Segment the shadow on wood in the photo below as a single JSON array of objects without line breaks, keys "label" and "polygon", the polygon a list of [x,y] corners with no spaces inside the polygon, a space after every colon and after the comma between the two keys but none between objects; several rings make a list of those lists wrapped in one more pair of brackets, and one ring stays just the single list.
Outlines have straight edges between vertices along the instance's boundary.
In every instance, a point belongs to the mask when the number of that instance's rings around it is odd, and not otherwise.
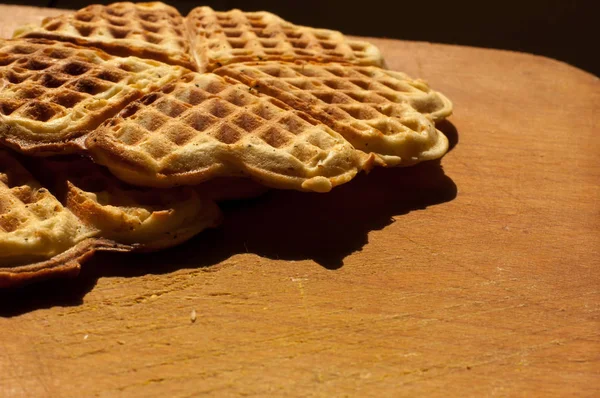
[{"label": "shadow on wood", "polygon": [[[292,260],[312,260],[328,269],[337,269],[343,266],[344,258],[367,244],[369,231],[383,229],[394,221],[394,217],[449,201],[456,197],[457,189],[453,181],[445,175],[439,161],[421,163],[415,167],[387,169],[377,168],[368,175],[361,174],[354,181],[336,188],[328,194],[308,193],[274,190],[257,199],[222,204],[225,216],[225,222],[217,229],[205,231],[183,245],[157,253],[120,255],[101,253],[83,266],[79,277],[72,280],[53,280],[17,289],[0,292],[0,316],[13,316],[33,310],[55,306],[73,306],[81,304],[83,296],[93,288],[101,276],[135,277],[150,274],[166,274],[182,268],[199,268],[213,266],[234,255],[247,252],[271,259]],[[453,125],[447,122],[437,127],[449,136],[452,148],[459,138]]]},{"label": "shadow on wood", "polygon": [[436,123],[436,128],[442,132],[448,139],[449,143],[449,147],[448,152],[450,152],[458,143],[458,133],[456,127],[452,123],[447,120],[444,120]]}]

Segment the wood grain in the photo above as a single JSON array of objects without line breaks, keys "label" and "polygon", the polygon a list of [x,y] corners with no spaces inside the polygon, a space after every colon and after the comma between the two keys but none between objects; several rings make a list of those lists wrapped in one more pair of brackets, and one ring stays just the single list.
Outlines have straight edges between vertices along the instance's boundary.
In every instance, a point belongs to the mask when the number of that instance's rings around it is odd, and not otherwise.
[{"label": "wood grain", "polygon": [[[424,78],[454,101],[455,115],[441,126],[455,146],[440,162],[404,169],[377,170],[325,195],[274,191],[259,199],[226,206],[226,224],[176,249],[156,255],[100,256],[85,267],[77,280],[47,283],[0,294],[0,396],[32,397],[111,396],[326,396],[598,396],[600,392],[600,260],[600,155],[599,124],[600,86],[597,78],[555,60],[523,54],[434,44],[372,39],[384,52],[390,68]],[[0,6],[1,33],[6,36],[18,24],[49,14],[49,10]]]}]

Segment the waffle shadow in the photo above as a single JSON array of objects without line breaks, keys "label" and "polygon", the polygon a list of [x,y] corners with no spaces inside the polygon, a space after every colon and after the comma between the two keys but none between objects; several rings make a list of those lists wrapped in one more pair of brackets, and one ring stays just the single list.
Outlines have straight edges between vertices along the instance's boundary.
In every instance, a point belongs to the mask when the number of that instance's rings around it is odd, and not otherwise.
[{"label": "waffle shadow", "polygon": [[448,139],[449,143],[449,147],[448,152],[452,151],[457,144],[459,139],[458,136],[458,132],[455,126],[447,119],[436,123],[436,128],[442,132]]},{"label": "waffle shadow", "polygon": [[[336,188],[328,194],[308,193],[274,190],[256,199],[221,204],[226,218],[219,228],[205,231],[183,245],[157,253],[124,255],[100,253],[84,265],[79,277],[68,280],[52,280],[12,290],[0,291],[0,316],[13,316],[37,309],[55,306],[76,306],[81,304],[86,293],[91,291],[100,277],[134,277],[152,274],[167,274],[180,269],[211,267],[236,254],[253,253],[263,257],[282,260],[312,260],[328,269],[337,269],[343,266],[344,258],[367,244],[369,231],[383,229],[394,221],[395,217],[453,200],[458,192],[453,180],[445,175],[439,160],[408,168],[374,169],[369,175],[361,174],[351,182]],[[449,137],[451,147],[455,146],[458,135],[454,126],[449,123],[437,127]]]},{"label": "waffle shadow", "polygon": [[109,276],[136,276],[169,273],[182,268],[211,267],[236,254],[251,253],[271,259],[286,260],[312,260],[328,269],[337,269],[343,266],[343,259],[367,244],[369,231],[383,229],[394,221],[394,217],[449,201],[456,197],[457,188],[451,179],[444,174],[439,162],[430,162],[412,168],[400,169],[375,169],[369,176],[361,175],[355,181],[335,189],[327,194],[274,191],[254,200],[224,204],[225,222],[217,229],[206,231],[183,245],[162,252],[146,254],[130,254],[123,256],[105,255],[119,261],[102,261],[99,257],[84,273],[95,267],[94,277]]}]

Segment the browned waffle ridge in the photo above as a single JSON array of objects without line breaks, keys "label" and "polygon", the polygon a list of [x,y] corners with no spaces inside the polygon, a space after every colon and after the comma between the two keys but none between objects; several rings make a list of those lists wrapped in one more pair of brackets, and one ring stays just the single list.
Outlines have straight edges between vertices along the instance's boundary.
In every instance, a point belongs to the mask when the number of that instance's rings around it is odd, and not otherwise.
[{"label": "browned waffle ridge", "polygon": [[0,288],[16,287],[52,278],[74,277],[78,275],[82,264],[93,256],[95,252],[101,251],[116,252],[127,252],[132,250],[133,248],[129,246],[116,243],[107,239],[97,238],[88,238],[78,243],[73,247],[47,260],[11,267],[0,266]]}]

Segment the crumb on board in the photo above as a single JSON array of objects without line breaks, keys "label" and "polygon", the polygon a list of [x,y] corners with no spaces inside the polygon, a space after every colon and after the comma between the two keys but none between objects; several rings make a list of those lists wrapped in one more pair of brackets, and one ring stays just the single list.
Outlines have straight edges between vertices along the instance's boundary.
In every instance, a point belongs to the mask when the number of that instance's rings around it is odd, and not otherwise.
[{"label": "crumb on board", "polygon": [[195,310],[194,308],[191,312],[190,317],[191,322],[194,323],[196,320],[197,315]]}]

